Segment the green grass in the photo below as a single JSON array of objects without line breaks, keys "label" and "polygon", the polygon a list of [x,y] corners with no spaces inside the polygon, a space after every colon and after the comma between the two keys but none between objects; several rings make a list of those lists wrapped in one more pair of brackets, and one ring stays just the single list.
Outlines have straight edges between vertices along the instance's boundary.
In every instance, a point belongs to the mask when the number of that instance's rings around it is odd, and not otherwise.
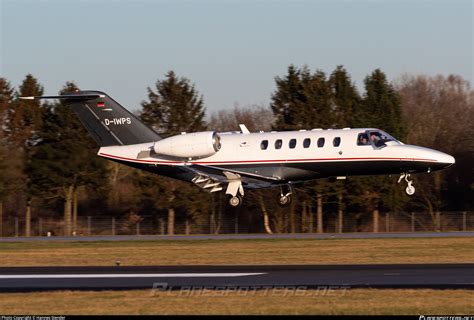
[{"label": "green grass", "polygon": [[118,258],[124,265],[190,265],[261,264],[353,264],[392,263],[474,263],[474,238],[462,237],[459,238],[345,239],[287,239],[227,240],[130,241],[66,242],[28,242],[0,243],[0,266],[64,266],[71,265],[86,266],[113,265]]},{"label": "green grass", "polygon": [[344,292],[335,290],[329,295],[313,290],[294,292],[286,295],[281,291],[258,291],[247,294],[210,291],[194,294],[175,292],[160,292],[153,295],[151,290],[85,292],[64,291],[50,292],[0,294],[0,310],[5,314],[160,314],[190,314],[194,315],[205,314],[347,314],[370,314],[374,315],[387,314],[474,314],[474,291],[466,290],[430,290],[426,289],[416,290],[408,289],[402,290],[352,289]]}]

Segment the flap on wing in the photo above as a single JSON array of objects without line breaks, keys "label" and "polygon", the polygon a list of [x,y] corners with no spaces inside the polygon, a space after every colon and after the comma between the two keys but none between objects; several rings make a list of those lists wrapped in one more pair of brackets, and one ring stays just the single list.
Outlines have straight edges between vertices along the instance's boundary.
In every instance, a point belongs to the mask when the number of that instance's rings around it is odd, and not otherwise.
[{"label": "flap on wing", "polygon": [[269,177],[237,170],[233,169],[217,167],[213,166],[196,164],[193,164],[191,167],[199,171],[201,171],[207,174],[215,176],[219,176],[220,178],[219,180],[225,179],[225,181],[229,181],[228,174],[224,173],[227,172],[233,174],[237,174],[241,176],[241,177],[245,177],[257,180],[264,181],[268,183],[277,182],[281,180],[274,177]]}]

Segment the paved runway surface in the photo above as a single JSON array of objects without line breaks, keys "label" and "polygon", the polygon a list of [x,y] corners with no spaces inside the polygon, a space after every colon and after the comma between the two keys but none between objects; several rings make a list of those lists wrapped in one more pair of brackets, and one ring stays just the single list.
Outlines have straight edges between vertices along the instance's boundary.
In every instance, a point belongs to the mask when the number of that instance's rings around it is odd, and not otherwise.
[{"label": "paved runway surface", "polygon": [[0,291],[66,290],[113,290],[136,289],[176,289],[205,288],[212,289],[235,288],[264,289],[272,287],[281,287],[317,289],[327,286],[336,286],[333,288],[353,288],[362,287],[385,288],[463,288],[474,289],[474,264],[396,264],[392,265],[297,265],[275,266],[164,266],[130,267],[28,267],[0,268]]},{"label": "paved runway surface", "polygon": [[413,238],[436,237],[474,237],[474,231],[458,232],[423,232],[379,233],[345,233],[341,234],[335,233],[313,234],[247,234],[204,235],[175,235],[171,236],[165,235],[131,235],[99,236],[53,237],[14,237],[0,238],[0,242],[46,241],[130,241],[173,240],[218,240],[241,239],[330,239],[334,238],[341,239],[383,238]]}]

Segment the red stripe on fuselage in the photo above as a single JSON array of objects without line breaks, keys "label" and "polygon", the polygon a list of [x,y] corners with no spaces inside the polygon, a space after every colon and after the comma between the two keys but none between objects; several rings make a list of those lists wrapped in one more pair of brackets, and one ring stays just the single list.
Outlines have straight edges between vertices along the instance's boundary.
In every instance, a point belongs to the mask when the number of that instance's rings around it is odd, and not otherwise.
[{"label": "red stripe on fuselage", "polygon": [[205,161],[190,161],[186,162],[180,161],[168,161],[146,160],[142,160],[123,157],[113,155],[104,153],[99,153],[100,156],[135,162],[141,163],[160,164],[166,164],[171,165],[189,163],[187,164],[214,165],[241,164],[250,163],[278,163],[293,162],[291,163],[300,162],[308,162],[331,161],[355,161],[378,160],[407,161],[416,161],[439,162],[433,159],[411,158],[402,158],[380,157],[375,157],[333,158],[300,159],[271,160],[252,160],[230,161],[211,161],[213,162]]}]

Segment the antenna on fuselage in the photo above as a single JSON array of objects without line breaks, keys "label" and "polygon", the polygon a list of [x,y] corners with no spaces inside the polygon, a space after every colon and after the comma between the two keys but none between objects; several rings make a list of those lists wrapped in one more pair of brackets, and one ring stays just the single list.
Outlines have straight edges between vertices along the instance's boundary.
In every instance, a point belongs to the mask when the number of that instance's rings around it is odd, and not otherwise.
[{"label": "antenna on fuselage", "polygon": [[239,126],[241,130],[242,134],[249,134],[250,132],[246,126],[244,125],[246,124],[239,124]]}]

